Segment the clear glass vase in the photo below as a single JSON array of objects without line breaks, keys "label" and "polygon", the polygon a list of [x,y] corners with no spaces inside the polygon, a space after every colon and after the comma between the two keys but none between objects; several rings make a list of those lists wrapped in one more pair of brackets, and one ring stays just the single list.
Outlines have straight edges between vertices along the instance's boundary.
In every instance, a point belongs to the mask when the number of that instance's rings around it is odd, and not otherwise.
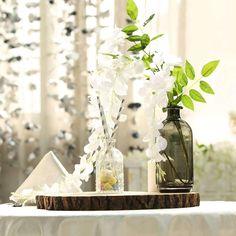
[{"label": "clear glass vase", "polygon": [[158,183],[160,192],[187,192],[191,191],[193,184],[193,140],[191,127],[188,124],[188,123],[181,119],[179,110],[183,108],[179,106],[172,106],[167,108],[167,118],[163,122],[164,127],[160,130],[163,137],[167,140],[167,147],[161,154],[166,158],[166,162],[161,162],[160,165],[161,169],[165,172],[164,178],[158,177]]},{"label": "clear glass vase", "polygon": [[102,153],[102,150],[97,158],[96,163],[96,191],[100,193],[122,193],[124,190],[124,175],[123,160],[123,156],[121,152],[119,150],[115,148],[115,140],[110,140],[107,146]]}]

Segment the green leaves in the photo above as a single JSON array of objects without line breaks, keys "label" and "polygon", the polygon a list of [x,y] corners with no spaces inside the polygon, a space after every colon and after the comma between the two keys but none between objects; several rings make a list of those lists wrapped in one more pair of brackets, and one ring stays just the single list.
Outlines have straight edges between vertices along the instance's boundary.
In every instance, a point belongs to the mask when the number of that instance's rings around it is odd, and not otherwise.
[{"label": "green leaves", "polygon": [[151,41],[153,41],[163,36],[165,34],[158,34],[158,35],[152,38]]},{"label": "green leaves", "polygon": [[183,70],[182,69],[182,68],[178,71],[177,76],[177,81],[180,85],[185,86],[188,84],[188,80]]},{"label": "green leaves", "polygon": [[192,110],[194,110],[194,105],[192,100],[199,102],[206,103],[205,99],[204,98],[201,94],[201,93],[194,89],[191,89],[189,92],[189,96],[187,95],[182,95],[182,96],[181,100],[184,106]]},{"label": "green leaves", "polygon": [[138,10],[137,6],[133,0],[127,0],[126,6],[126,10],[128,15],[131,19],[135,21],[137,18],[138,14]]},{"label": "green leaves", "polygon": [[179,71],[180,70],[183,68],[181,66],[174,66],[172,73],[172,75],[176,77],[177,79],[177,75]]},{"label": "green leaves", "polygon": [[168,90],[167,95],[168,99],[170,103],[173,101],[174,97],[173,98],[173,93],[169,91]]},{"label": "green leaves", "polygon": [[182,95],[178,96],[172,103],[173,105],[177,105],[180,101],[181,103]]},{"label": "green leaves", "polygon": [[[122,31],[127,34],[128,37],[126,39],[131,42],[133,42],[136,44],[134,45],[128,49],[128,51],[137,52],[138,52],[145,49],[149,44],[152,41],[162,36],[164,34],[160,34],[150,39],[149,35],[145,33],[142,35],[133,35],[133,33],[139,29],[134,23],[123,28]],[[126,6],[126,10],[129,17],[134,21],[137,19],[138,13],[138,9],[136,4],[134,0],[127,0]],[[144,27],[154,18],[155,14],[153,14],[148,17],[148,18],[144,23],[143,25]],[[146,63],[147,61],[146,65],[149,64],[147,60]]]},{"label": "green leaves", "polygon": [[[201,72],[202,76],[202,77],[197,78],[196,77],[195,71],[193,66],[192,66],[188,60],[186,60],[185,65],[184,67],[178,66],[174,66],[173,70],[171,71],[171,75],[175,77],[176,77],[172,91],[173,97],[171,97],[167,93],[168,99],[168,104],[171,105],[177,105],[181,102],[186,107],[192,110],[194,110],[194,101],[199,102],[206,103],[206,101],[202,94],[193,87],[197,85],[198,85],[201,90],[202,91],[209,94],[214,94],[214,92],[210,85],[206,82],[201,80],[203,76],[204,77],[206,77],[213,73],[213,72],[216,68],[218,66],[219,62],[218,60],[212,61],[204,65]],[[192,80],[192,82],[189,81]]]},{"label": "green leaves", "polygon": [[211,94],[215,94],[214,91],[208,83],[204,81],[200,81],[200,86],[201,90],[205,92],[206,93]]},{"label": "green leaves", "polygon": [[141,51],[142,49],[143,51],[143,48],[141,44],[142,43],[134,45],[128,49],[128,51],[137,52]]},{"label": "green leaves", "polygon": [[153,15],[150,15],[148,19],[144,22],[143,27],[144,27],[154,18],[155,14],[151,14]]},{"label": "green leaves", "polygon": [[145,68],[149,69],[150,68],[150,64],[152,61],[152,56],[143,55],[142,60],[144,62]]},{"label": "green leaves", "polygon": [[148,35],[147,34],[143,34],[142,36],[135,35],[133,36],[129,36],[127,39],[132,42],[135,42],[140,41],[140,43],[134,45],[127,50],[130,51],[137,52],[145,49],[150,42],[150,39]]},{"label": "green leaves", "polygon": [[185,66],[185,72],[188,78],[192,80],[195,78],[195,72],[193,67],[186,59]]},{"label": "green leaves", "polygon": [[219,64],[219,60],[215,60],[215,61],[208,62],[208,63],[204,65],[202,69],[201,74],[203,77],[207,77],[212,74],[218,65]]},{"label": "green leaves", "polygon": [[188,84],[188,80],[185,73],[184,72],[182,68],[183,67],[178,66],[174,66],[174,68],[172,72],[172,75],[176,77],[176,80],[175,84],[176,82],[175,86],[177,90],[181,90],[182,93],[182,87],[184,87]]},{"label": "green leaves", "polygon": [[147,34],[143,34],[142,36],[136,35],[132,35],[128,37],[127,36],[127,40],[129,40],[131,42],[135,42],[140,41],[140,43],[143,49],[145,49],[150,42],[151,41],[149,35]]},{"label": "green leaves", "polygon": [[128,35],[133,33],[134,32],[138,30],[138,27],[134,25],[129,25],[125,27],[121,30],[125,33],[128,34]]},{"label": "green leaves", "polygon": [[202,95],[201,94],[201,93],[194,89],[191,89],[189,92],[190,97],[194,100],[200,102],[206,103],[206,102]]},{"label": "green leaves", "polygon": [[118,54],[104,53],[101,54],[103,55],[112,57],[112,59],[114,59],[118,58]]},{"label": "green leaves", "polygon": [[183,90],[182,86],[178,83],[176,81],[175,83],[175,89],[176,95],[181,94]]},{"label": "green leaves", "polygon": [[141,44],[144,50],[146,47],[150,42],[150,40],[149,35],[145,34],[144,33],[141,37]]},{"label": "green leaves", "polygon": [[133,42],[140,41],[141,40],[141,36],[137,35],[132,35],[127,38],[127,40],[131,41],[129,42]]},{"label": "green leaves", "polygon": [[192,110],[194,110],[194,105],[190,97],[186,95],[183,95],[181,98],[181,100],[184,106]]}]

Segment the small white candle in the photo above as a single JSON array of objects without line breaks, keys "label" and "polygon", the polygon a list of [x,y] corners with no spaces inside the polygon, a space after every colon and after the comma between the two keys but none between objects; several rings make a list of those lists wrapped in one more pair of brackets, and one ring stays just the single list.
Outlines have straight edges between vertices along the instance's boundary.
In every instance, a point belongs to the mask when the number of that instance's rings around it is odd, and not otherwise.
[{"label": "small white candle", "polygon": [[148,163],[148,192],[158,192],[158,189],[156,179],[157,178],[156,173],[156,162],[153,160],[149,160]]}]

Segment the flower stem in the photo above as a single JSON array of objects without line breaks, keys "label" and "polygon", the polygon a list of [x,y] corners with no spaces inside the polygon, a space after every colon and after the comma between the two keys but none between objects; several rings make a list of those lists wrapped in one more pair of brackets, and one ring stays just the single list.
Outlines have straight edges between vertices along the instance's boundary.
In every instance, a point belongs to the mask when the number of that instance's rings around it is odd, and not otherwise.
[{"label": "flower stem", "polygon": [[195,86],[195,84],[199,82],[203,77],[201,77],[195,81],[194,80],[194,84],[193,82],[189,87],[186,88],[184,93],[186,94],[189,90]]},{"label": "flower stem", "polygon": [[178,121],[174,121],[174,123],[177,129],[181,142],[182,147],[184,152],[184,155],[186,159],[187,168],[186,171],[186,177],[188,180],[189,183],[189,169],[190,171],[189,160],[188,153],[186,148],[183,135],[182,130]]},{"label": "flower stem", "polygon": [[185,184],[185,183],[182,179],[178,174],[174,166],[168,156],[164,151],[163,153],[167,159],[171,167],[175,174],[182,183]]}]

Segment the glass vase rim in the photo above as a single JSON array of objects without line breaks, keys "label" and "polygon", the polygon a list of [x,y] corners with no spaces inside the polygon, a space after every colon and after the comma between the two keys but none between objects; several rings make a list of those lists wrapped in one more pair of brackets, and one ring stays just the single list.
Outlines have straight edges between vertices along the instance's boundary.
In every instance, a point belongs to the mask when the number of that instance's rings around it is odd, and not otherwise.
[{"label": "glass vase rim", "polygon": [[170,105],[165,108],[167,109],[183,109],[183,107],[178,105]]}]

